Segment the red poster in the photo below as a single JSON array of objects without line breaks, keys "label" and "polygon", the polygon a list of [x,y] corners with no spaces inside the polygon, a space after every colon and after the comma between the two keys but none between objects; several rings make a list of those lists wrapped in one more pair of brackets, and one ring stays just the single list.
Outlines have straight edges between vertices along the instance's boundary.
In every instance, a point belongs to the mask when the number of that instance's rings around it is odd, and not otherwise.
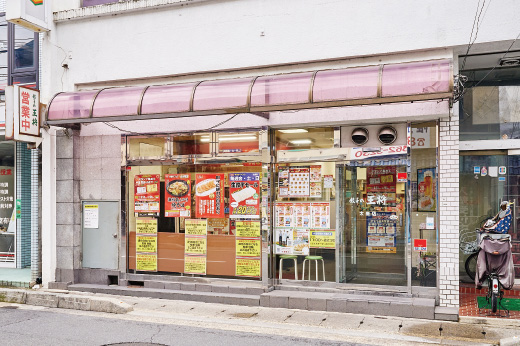
[{"label": "red poster", "polygon": [[134,182],[134,208],[135,212],[144,212],[142,213],[151,212],[160,212],[160,193],[159,189],[160,183],[160,175],[136,175]]},{"label": "red poster", "polygon": [[165,217],[191,217],[191,182],[190,175],[186,174],[165,174]]},{"label": "red poster", "polygon": [[196,184],[195,188],[196,204],[197,211],[196,212],[196,216],[200,218],[221,218],[225,217],[224,212],[224,185],[225,179],[224,174],[196,174]]},{"label": "red poster", "polygon": [[382,166],[378,167],[368,167],[367,170],[368,180],[367,189],[367,193],[395,193],[396,189],[396,170],[395,166]]},{"label": "red poster", "polygon": [[259,218],[260,215],[259,211],[260,203],[259,195],[260,197],[260,173],[229,173],[230,193],[230,205],[229,218]]}]

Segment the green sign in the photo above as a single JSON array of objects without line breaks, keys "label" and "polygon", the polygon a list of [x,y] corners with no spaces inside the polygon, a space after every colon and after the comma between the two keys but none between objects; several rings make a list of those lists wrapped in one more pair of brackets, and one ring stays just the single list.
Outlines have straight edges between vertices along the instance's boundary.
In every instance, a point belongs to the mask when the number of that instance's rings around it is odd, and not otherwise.
[{"label": "green sign", "polygon": [[18,199],[16,201],[16,219],[20,219],[21,217],[21,201],[22,200]]}]

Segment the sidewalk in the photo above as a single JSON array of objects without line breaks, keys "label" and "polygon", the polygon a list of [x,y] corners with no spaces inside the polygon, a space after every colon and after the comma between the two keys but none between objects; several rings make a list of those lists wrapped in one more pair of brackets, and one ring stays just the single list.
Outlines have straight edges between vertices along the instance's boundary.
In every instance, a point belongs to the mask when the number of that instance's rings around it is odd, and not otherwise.
[{"label": "sidewalk", "polygon": [[376,344],[392,344],[435,343],[464,345],[487,344],[510,344],[507,338],[520,337],[520,320],[503,320],[465,317],[462,322],[450,322],[344,313],[278,308],[273,308],[230,305],[189,301],[170,300],[139,297],[121,296],[52,290],[38,290],[37,294],[56,296],[61,300],[70,302],[65,308],[96,311],[85,307],[96,301],[107,301],[128,307],[122,314],[105,314],[107,318],[135,319],[157,323],[186,325],[229,330],[246,330],[251,332],[281,334],[293,333],[305,337],[337,339],[369,337]]}]

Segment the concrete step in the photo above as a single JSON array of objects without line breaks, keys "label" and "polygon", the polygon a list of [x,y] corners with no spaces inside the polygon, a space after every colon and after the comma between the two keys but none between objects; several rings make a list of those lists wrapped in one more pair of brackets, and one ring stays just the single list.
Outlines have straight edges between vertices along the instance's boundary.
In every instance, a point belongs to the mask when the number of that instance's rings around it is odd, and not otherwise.
[{"label": "concrete step", "polygon": [[129,287],[113,285],[78,284],[68,285],[68,290],[86,292],[107,294],[127,296],[145,297],[163,299],[178,300],[195,301],[211,303],[251,306],[259,306],[260,302],[260,295],[250,294],[242,294],[219,292],[204,291],[188,290],[188,286],[183,290],[179,290],[162,288]]},{"label": "concrete step", "polygon": [[414,297],[410,293],[406,292],[385,289],[383,288],[375,288],[363,286],[357,287],[353,287],[351,286],[343,288],[333,287],[322,287],[303,285],[280,284],[275,287],[276,290],[289,291],[319,292],[326,293],[345,294],[368,295],[375,295],[393,297],[410,298]]},{"label": "concrete step", "polygon": [[362,294],[337,293],[275,290],[261,295],[260,300],[261,306],[281,308],[338,312],[403,317],[410,318],[435,319],[435,300],[426,298],[415,298]]}]

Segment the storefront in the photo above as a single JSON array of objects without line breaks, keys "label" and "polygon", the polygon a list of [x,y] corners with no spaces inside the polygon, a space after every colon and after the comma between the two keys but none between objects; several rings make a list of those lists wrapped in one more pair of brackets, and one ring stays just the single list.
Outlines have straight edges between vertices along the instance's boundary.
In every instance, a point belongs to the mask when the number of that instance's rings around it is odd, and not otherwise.
[{"label": "storefront", "polygon": [[[451,89],[451,60],[438,60],[370,67],[321,71],[163,86],[118,88],[58,94],[50,103],[47,121],[49,125],[73,127],[78,130],[72,135],[83,142],[96,131],[94,125],[77,125],[98,122],[109,123],[120,135],[122,159],[113,158],[121,167],[121,199],[113,202],[120,203],[120,232],[114,234],[116,261],[112,267],[95,264],[88,267],[110,269],[109,280],[116,274],[123,282],[164,281],[166,277],[199,277],[225,279],[256,280],[266,288],[285,286],[350,287],[390,287],[398,291],[438,299],[441,280],[437,271],[443,259],[439,242],[441,227],[439,171],[442,133],[440,119],[448,118]],[[85,263],[86,244],[100,245],[93,239],[103,220],[100,199],[82,197],[83,267]],[[227,114],[227,120],[212,126],[204,125],[212,115]],[[236,126],[231,120],[242,116],[250,120]],[[83,153],[95,161],[96,153]],[[190,125],[182,124],[180,119],[189,119]]]}]

